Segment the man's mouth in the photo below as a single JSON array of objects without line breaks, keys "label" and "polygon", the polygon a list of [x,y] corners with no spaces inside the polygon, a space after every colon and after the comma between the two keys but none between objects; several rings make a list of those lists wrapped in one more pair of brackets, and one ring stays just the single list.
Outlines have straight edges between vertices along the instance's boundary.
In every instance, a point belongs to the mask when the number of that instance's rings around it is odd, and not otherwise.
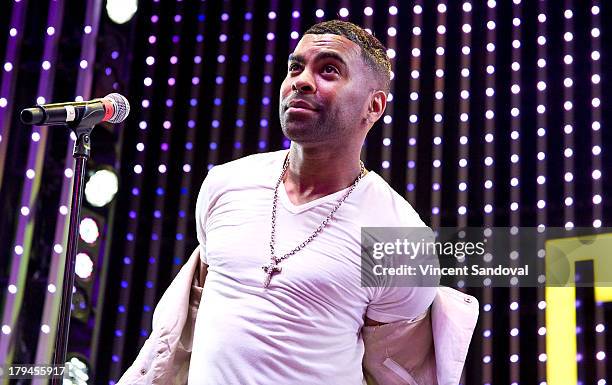
[{"label": "man's mouth", "polygon": [[315,111],[318,109],[306,101],[299,99],[294,99],[287,103],[287,107],[286,110],[295,110],[293,111],[306,110]]}]

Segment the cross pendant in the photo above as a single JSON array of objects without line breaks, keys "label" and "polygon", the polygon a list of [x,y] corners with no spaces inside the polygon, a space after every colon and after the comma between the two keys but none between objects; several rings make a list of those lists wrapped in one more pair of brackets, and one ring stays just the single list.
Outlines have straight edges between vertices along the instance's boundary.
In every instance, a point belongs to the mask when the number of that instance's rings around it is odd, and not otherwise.
[{"label": "cross pendant", "polygon": [[280,273],[282,269],[281,267],[277,265],[276,261],[272,261],[274,262],[271,262],[266,265],[262,266],[262,269],[266,272],[266,276],[262,285],[266,288],[268,287],[271,280],[273,274],[276,273]]}]

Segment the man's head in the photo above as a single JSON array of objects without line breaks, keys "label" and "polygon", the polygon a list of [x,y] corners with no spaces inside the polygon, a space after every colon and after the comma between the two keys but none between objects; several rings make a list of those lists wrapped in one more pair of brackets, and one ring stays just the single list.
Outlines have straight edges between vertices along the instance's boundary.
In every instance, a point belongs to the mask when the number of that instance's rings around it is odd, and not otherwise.
[{"label": "man's head", "polygon": [[342,36],[353,42],[359,46],[361,50],[361,56],[363,60],[372,71],[374,76],[378,80],[379,89],[385,91],[385,93],[389,93],[391,65],[384,46],[378,39],[364,29],[352,23],[338,20],[332,20],[319,23],[311,26],[304,34],[314,34],[318,35],[325,34],[332,34]]},{"label": "man's head", "polygon": [[279,113],[284,134],[293,141],[299,143],[343,142],[348,139],[362,142],[368,130],[380,117],[384,111],[390,79],[390,65],[384,46],[374,37],[366,31],[351,23],[336,20],[319,23],[311,27],[304,35],[289,58],[287,75],[281,86]]}]

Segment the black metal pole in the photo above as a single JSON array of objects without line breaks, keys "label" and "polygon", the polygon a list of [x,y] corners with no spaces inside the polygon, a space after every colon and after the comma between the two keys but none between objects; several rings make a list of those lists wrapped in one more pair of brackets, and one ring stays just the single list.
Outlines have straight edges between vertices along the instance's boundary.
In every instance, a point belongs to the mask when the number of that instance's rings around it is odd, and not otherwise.
[{"label": "black metal pole", "polygon": [[[79,132],[77,129],[77,137],[73,152],[75,163],[73,178],[73,185],[69,225],[68,239],[63,278],[61,303],[55,345],[55,353],[53,359],[53,365],[61,366],[65,366],[68,340],[74,282],[75,280],[75,263],[78,240],[78,230],[80,219],[80,212],[82,201],[86,163],[90,153],[90,129],[85,132]],[[52,385],[60,385],[64,380],[60,377],[53,376],[51,382]]]}]

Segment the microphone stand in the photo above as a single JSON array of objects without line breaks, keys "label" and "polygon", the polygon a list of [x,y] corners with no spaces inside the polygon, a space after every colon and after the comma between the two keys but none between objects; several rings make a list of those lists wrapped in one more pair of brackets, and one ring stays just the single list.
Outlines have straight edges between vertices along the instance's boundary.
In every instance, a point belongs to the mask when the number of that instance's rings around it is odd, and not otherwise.
[{"label": "microphone stand", "polygon": [[[81,118],[65,125],[77,135],[73,150],[73,156],[75,160],[73,176],[73,184],[69,224],[68,238],[63,275],[61,305],[59,314],[53,361],[53,366],[66,366],[66,355],[68,342],[73,290],[75,278],[75,264],[78,240],[78,229],[80,221],[80,213],[82,202],[86,163],[89,158],[91,145],[90,136],[95,124],[103,120],[104,112],[99,109],[94,111],[86,106]],[[51,385],[61,385],[69,367],[65,367],[63,376],[52,376]]]}]

